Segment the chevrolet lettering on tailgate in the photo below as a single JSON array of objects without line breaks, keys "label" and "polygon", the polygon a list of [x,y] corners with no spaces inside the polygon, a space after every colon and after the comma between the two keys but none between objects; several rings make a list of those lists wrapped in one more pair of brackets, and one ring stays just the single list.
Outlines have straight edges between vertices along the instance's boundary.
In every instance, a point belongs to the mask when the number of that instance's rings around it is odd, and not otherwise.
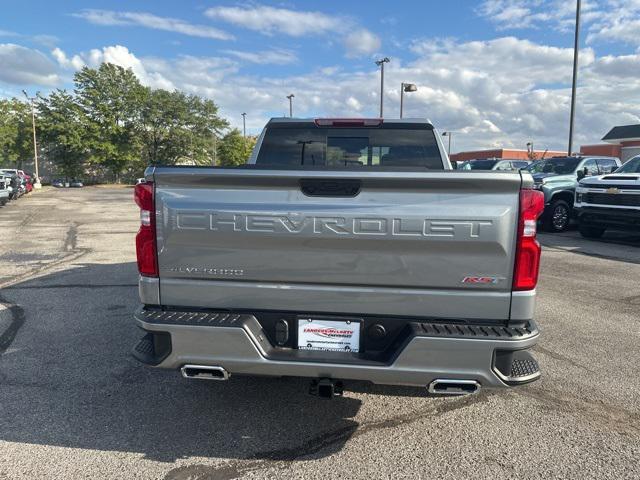
[{"label": "chevrolet lettering on tailgate", "polygon": [[470,219],[454,220],[401,218],[326,216],[273,215],[267,214],[214,212],[202,213],[176,212],[176,228],[183,230],[206,230],[226,232],[241,232],[297,234],[362,235],[425,237],[456,237],[479,238],[493,226],[493,220],[474,220]]}]

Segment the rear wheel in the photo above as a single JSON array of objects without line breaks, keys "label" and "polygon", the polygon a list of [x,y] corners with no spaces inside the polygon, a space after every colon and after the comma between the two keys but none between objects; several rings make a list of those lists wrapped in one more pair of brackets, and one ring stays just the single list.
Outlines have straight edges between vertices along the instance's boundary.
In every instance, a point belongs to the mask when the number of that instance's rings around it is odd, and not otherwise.
[{"label": "rear wheel", "polygon": [[606,229],[605,228],[589,226],[585,225],[579,225],[579,231],[582,236],[586,238],[601,238],[604,233]]},{"label": "rear wheel", "polygon": [[570,221],[572,208],[566,201],[558,199],[552,202],[549,210],[549,214],[545,224],[546,229],[553,232],[563,232],[568,228]]}]

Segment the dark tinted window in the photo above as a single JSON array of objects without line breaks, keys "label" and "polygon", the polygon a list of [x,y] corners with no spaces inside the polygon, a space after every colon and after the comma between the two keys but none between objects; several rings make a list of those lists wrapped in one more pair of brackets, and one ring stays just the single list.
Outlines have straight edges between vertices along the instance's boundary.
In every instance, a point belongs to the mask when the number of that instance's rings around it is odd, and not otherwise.
[{"label": "dark tinted window", "polygon": [[587,176],[595,176],[599,174],[598,167],[595,159],[587,159],[589,160],[585,160],[582,166],[583,171],[584,171]]},{"label": "dark tinted window", "polygon": [[532,173],[546,173],[563,175],[573,173],[578,165],[580,159],[573,157],[561,157],[557,158],[552,158],[535,162],[530,165],[527,170]]},{"label": "dark tinted window", "polygon": [[416,167],[443,170],[443,164],[432,129],[384,128],[334,128],[306,126],[281,128],[268,127],[255,163],[263,165],[286,166],[326,166],[335,168],[354,167]]},{"label": "dark tinted window", "polygon": [[622,166],[616,170],[616,173],[640,173],[640,156],[636,156],[629,160]]},{"label": "dark tinted window", "polygon": [[473,160],[465,164],[463,168],[465,170],[491,170],[497,162],[497,160]]},{"label": "dark tinted window", "polygon": [[617,168],[617,164],[615,160],[614,159],[602,158],[598,158],[597,161],[598,166],[600,175],[601,174],[609,173],[611,172]]}]

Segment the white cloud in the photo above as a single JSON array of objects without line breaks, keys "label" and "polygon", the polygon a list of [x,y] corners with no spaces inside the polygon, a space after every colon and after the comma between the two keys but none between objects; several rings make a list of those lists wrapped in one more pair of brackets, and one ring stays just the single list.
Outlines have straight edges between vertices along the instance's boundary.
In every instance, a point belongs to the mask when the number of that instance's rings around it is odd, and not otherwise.
[{"label": "white cloud", "polygon": [[234,38],[231,34],[210,26],[204,25],[192,24],[183,20],[166,17],[161,17],[150,13],[142,12],[120,12],[107,10],[91,9],[86,9],[72,15],[97,25],[108,26],[140,26],[152,29],[175,32],[186,35],[191,36],[223,40],[230,40]]},{"label": "white cloud", "polygon": [[[411,50],[415,57],[401,62],[394,58],[385,68],[385,112],[387,117],[398,117],[401,82],[414,82],[419,90],[404,96],[404,112],[407,117],[430,117],[439,128],[456,132],[454,150],[501,146],[523,148],[531,140],[538,148],[565,149],[567,140],[572,64],[572,48],[553,47],[510,36],[486,41],[425,40],[414,43]],[[122,44],[69,54],[57,49],[51,53],[62,68],[75,69],[82,65],[98,66],[100,62],[107,61],[132,69],[146,86],[180,90],[210,98],[220,105],[222,114],[236,125],[241,125],[240,113],[247,112],[247,127],[255,134],[270,117],[286,116],[288,109],[287,94],[295,93],[294,110],[299,116],[377,116],[379,104],[379,70],[373,65],[361,68],[329,65],[316,67],[297,75],[243,75],[238,64],[250,58],[228,52],[233,58],[181,56],[173,58],[139,57]],[[640,122],[640,54],[598,56],[590,47],[581,51],[581,67],[578,94],[576,144],[596,143],[613,125]],[[26,58],[26,53],[21,49],[12,55]],[[0,76],[6,75],[8,69],[2,68]],[[47,85],[46,74],[41,84]]]},{"label": "white cloud", "polygon": [[355,97],[351,96],[347,98],[346,103],[348,107],[352,110],[356,112],[360,112],[363,108],[361,103]]},{"label": "white cloud", "polygon": [[78,70],[85,66],[85,62],[80,55],[75,55],[71,58],[68,58],[64,51],[59,48],[54,48],[51,53],[61,67],[65,69],[71,69]]},{"label": "white cloud", "polygon": [[[575,23],[576,6],[575,1],[559,0],[484,0],[477,10],[479,14],[494,23],[498,29],[546,28],[550,27],[564,32],[573,31]],[[640,0],[588,0],[582,2],[581,15],[582,30],[586,33],[586,43],[591,44],[604,41],[613,42],[619,42],[640,48]]]},{"label": "white cloud", "polygon": [[57,85],[60,79],[57,74],[56,66],[48,57],[38,50],[28,48],[19,45],[8,43],[0,44],[0,82],[5,82],[10,84],[25,85],[34,85],[53,86]]},{"label": "white cloud", "polygon": [[320,34],[341,29],[343,20],[320,12],[306,11],[297,11],[288,9],[265,6],[237,7],[220,6],[207,9],[204,14],[210,18],[220,20],[268,35],[279,33],[297,37],[312,34]]},{"label": "white cloud", "polygon": [[341,37],[346,49],[347,56],[351,58],[371,54],[377,51],[381,45],[380,38],[367,29],[363,28],[351,19],[343,16],[332,16],[318,11],[303,11],[259,5],[242,7],[232,6],[222,6],[210,8],[205,11],[205,15],[212,19],[224,21],[240,27],[259,32],[265,35],[283,34],[294,37],[326,35],[336,35]]},{"label": "white cloud", "polygon": [[354,57],[366,55],[370,55],[378,51],[381,45],[380,38],[368,30],[364,29],[360,29],[346,35],[344,42],[347,52],[347,56]]},{"label": "white cloud", "polygon": [[636,47],[640,47],[640,0],[609,0],[607,5],[593,21],[588,30],[587,43],[594,43],[598,41],[620,42],[631,45]]},{"label": "white cloud", "polygon": [[[575,1],[559,0],[484,0],[477,9],[478,13],[488,19],[500,29],[546,28],[550,25],[557,30],[566,31],[573,29],[575,22]],[[586,0],[582,2],[582,21],[589,21],[599,14],[599,5],[593,0]]]},{"label": "white cloud", "polygon": [[270,50],[252,52],[233,50],[223,50],[221,53],[234,56],[239,59],[258,64],[271,64],[282,65],[295,63],[298,59],[294,51],[279,49],[274,49]]}]

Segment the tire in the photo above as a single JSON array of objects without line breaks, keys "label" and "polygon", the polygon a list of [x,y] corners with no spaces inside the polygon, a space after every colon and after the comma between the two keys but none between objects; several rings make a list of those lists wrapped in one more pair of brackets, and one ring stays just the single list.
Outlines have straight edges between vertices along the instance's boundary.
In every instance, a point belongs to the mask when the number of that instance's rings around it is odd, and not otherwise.
[{"label": "tire", "polygon": [[579,225],[579,232],[583,238],[596,239],[602,237],[606,229],[605,228],[585,225]]},{"label": "tire", "polygon": [[559,199],[552,202],[544,225],[546,230],[557,233],[565,231],[569,226],[572,214],[572,207],[564,200]]}]

